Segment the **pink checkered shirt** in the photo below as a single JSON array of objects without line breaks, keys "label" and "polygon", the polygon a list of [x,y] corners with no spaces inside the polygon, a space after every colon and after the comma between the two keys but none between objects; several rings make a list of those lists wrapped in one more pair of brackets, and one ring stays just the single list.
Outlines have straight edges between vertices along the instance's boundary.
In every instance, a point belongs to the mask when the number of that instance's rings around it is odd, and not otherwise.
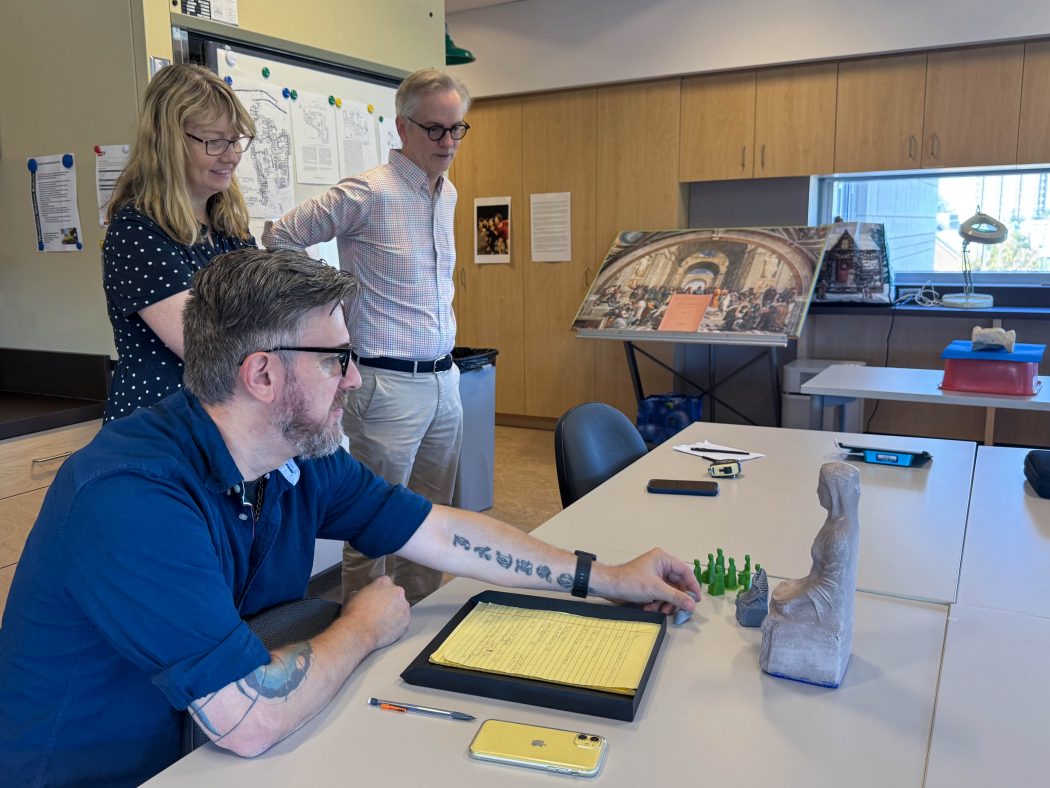
[{"label": "pink checkered shirt", "polygon": [[457,195],[454,185],[442,176],[432,198],[426,172],[395,149],[388,163],[342,181],[320,196],[307,201],[278,219],[261,237],[265,247],[301,249],[336,237],[341,266],[359,279],[359,291],[350,310],[350,340],[357,354],[367,358],[381,356],[413,360],[437,359],[452,351],[456,334],[456,320],[452,309],[455,256],[453,221]]}]

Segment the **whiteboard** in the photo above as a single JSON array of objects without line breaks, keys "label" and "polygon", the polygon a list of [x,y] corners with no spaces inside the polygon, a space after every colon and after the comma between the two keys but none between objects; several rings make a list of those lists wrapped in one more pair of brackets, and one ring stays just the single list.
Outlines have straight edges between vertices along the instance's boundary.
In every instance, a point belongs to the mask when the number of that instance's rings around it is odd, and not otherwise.
[{"label": "whiteboard", "polygon": [[[257,139],[243,156],[236,175],[248,203],[253,235],[259,240],[265,221],[277,218],[305,200],[320,195],[336,182],[387,161],[390,150],[401,147],[395,124],[395,87],[244,51],[234,47],[217,49],[215,67],[219,75],[227,80],[254,119],[257,127]],[[338,255],[333,241],[308,251],[338,267]]]}]

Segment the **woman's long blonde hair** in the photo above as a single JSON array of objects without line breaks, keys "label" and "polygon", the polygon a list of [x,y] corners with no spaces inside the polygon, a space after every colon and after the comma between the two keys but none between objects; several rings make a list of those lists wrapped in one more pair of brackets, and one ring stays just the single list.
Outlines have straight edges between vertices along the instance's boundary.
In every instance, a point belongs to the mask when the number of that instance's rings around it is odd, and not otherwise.
[{"label": "woman's long blonde hair", "polygon": [[[199,223],[194,214],[186,183],[187,141],[185,126],[190,121],[230,119],[238,135],[255,136],[255,124],[230,87],[211,71],[193,63],[167,66],[156,74],[146,90],[144,105],[127,166],[118,180],[107,213],[110,222],[118,211],[129,204],[152,219],[176,242],[187,245],[199,241]],[[208,203],[208,214],[213,227],[218,232],[243,239],[249,238],[247,205],[234,177],[228,189],[213,196]]]}]

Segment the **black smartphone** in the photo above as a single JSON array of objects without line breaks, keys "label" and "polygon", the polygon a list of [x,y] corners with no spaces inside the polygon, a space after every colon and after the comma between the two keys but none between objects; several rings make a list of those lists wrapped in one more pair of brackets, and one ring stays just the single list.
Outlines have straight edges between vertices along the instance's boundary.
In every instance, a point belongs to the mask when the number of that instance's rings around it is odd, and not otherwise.
[{"label": "black smartphone", "polygon": [[647,485],[648,493],[690,495],[713,496],[718,494],[719,485],[716,481],[688,480],[650,479]]}]

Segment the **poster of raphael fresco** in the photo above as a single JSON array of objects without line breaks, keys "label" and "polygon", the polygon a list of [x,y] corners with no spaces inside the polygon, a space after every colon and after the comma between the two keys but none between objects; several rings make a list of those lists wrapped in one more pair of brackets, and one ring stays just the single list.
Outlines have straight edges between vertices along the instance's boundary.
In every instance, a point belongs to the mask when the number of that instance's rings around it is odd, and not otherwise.
[{"label": "poster of raphael fresco", "polygon": [[644,339],[690,339],[748,344],[781,344],[800,335],[828,231],[826,226],[806,227],[677,230],[652,232],[621,232],[606,257],[574,321],[573,328],[582,336],[609,336]]}]

